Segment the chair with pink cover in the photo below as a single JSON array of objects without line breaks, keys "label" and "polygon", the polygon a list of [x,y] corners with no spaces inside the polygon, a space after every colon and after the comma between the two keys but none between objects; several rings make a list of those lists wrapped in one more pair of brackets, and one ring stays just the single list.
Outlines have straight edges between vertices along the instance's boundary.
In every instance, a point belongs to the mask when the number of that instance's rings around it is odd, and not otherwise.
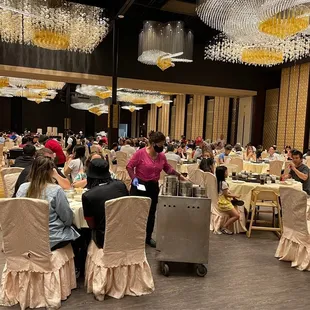
[{"label": "chair with pink cover", "polygon": [[291,267],[295,267],[299,270],[306,270],[310,271],[310,238],[307,220],[307,195],[305,192],[292,188],[282,186],[284,187],[280,187],[280,195],[282,207],[283,231],[275,256],[281,260],[291,262]]},{"label": "chair with pink cover", "polygon": [[98,301],[103,301],[106,295],[119,299],[124,297],[125,295],[138,296],[149,294],[154,291],[154,285],[152,273],[146,257],[145,249],[146,227],[151,200],[151,198],[130,196],[115,199],[106,202],[105,207],[106,223],[104,244],[103,248],[98,248],[94,241],[91,241],[88,251],[86,266],[85,283],[88,293],[93,293]]},{"label": "chair with pink cover", "polygon": [[128,161],[128,157],[127,153],[121,151],[117,151],[116,154],[117,165],[115,174],[117,179],[123,181],[129,191],[131,184],[131,179],[126,168]]},{"label": "chair with pink cover", "polygon": [[270,166],[269,171],[270,175],[272,175],[281,176],[282,172],[282,170],[284,162],[280,160],[273,160],[275,161],[270,161]]},{"label": "chair with pink cover", "polygon": [[[229,215],[224,212],[218,211],[218,198],[217,181],[216,176],[211,173],[207,172],[205,174],[206,187],[207,191],[207,195],[211,200],[211,218],[210,229],[216,234],[220,233],[220,228],[222,228],[224,224],[228,221]],[[244,206],[239,206],[235,208],[240,212],[240,219],[233,224],[233,227],[229,227],[235,234],[248,231],[245,226],[246,224],[244,209]]]},{"label": "chair with pink cover", "polygon": [[51,252],[49,238],[49,206],[47,201],[25,198],[17,198],[13,199],[0,199],[0,221],[3,232],[3,244],[6,261],[2,275],[0,297],[0,305],[7,306],[11,306],[19,304],[22,310],[28,308],[37,308],[41,307],[58,309],[61,305],[61,301],[66,300],[76,286],[74,256],[71,244],[65,247]]}]

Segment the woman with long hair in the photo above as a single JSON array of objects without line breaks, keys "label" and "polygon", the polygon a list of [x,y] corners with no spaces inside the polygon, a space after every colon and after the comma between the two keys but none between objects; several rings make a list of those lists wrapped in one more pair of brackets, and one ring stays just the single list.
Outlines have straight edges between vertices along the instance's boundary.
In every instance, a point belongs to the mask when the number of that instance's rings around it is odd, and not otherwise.
[{"label": "woman with long hair", "polygon": [[39,156],[34,161],[30,173],[30,181],[21,185],[15,197],[23,197],[47,200],[49,203],[49,224],[50,246],[52,251],[66,245],[72,241],[77,239],[79,235],[72,226],[73,218],[73,213],[70,208],[69,203],[63,190],[60,186],[53,183],[53,178],[58,174],[55,168],[53,160],[49,157]]},{"label": "woman with long hair", "polygon": [[219,198],[218,203],[218,208],[220,212],[227,213],[230,217],[228,221],[221,228],[221,232],[225,234],[232,235],[233,233],[227,228],[232,224],[240,218],[239,212],[234,208],[234,202],[236,205],[243,204],[243,202],[238,200],[239,196],[233,194],[229,191],[229,187],[225,179],[228,177],[228,171],[226,166],[218,166],[216,169],[216,173],[218,189]]},{"label": "woman with long hair", "polygon": [[[147,230],[146,243],[152,247],[156,247],[156,243],[152,238],[153,229],[154,229],[155,216],[158,200],[159,190],[159,186],[158,182],[160,178],[161,171],[163,170],[170,175],[176,175],[182,179],[186,179],[173,169],[168,163],[165,155],[163,152],[166,139],[164,133],[151,131],[149,135],[149,145],[145,148],[138,150],[132,157],[127,166],[127,170],[132,180],[131,190],[130,194],[134,196],[143,196],[148,197],[152,200],[147,223]],[[145,191],[138,189],[139,184],[145,185]]]},{"label": "woman with long hair", "polygon": [[256,161],[256,153],[254,151],[253,146],[249,145],[248,145],[246,150],[245,159],[245,160],[250,161]]},{"label": "woman with long hair", "polygon": [[71,180],[74,181],[76,177],[80,172],[84,171],[85,157],[85,150],[86,152],[85,146],[79,145],[75,147],[73,151],[73,155],[70,155],[68,162],[67,162],[64,170],[64,174],[68,177],[70,174],[71,176]]}]

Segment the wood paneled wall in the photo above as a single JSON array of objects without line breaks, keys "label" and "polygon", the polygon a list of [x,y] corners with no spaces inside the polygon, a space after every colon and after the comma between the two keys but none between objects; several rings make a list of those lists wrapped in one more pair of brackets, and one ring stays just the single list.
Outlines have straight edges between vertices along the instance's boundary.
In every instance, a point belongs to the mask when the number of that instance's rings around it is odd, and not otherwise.
[{"label": "wood paneled wall", "polygon": [[279,96],[280,90],[281,89],[277,88],[275,89],[271,89],[266,91],[265,110],[264,120],[263,139],[263,145],[265,149],[267,149],[271,146],[277,143],[277,126],[278,120],[279,100]]},{"label": "wood paneled wall", "polygon": [[289,68],[282,69],[279,106],[277,129],[277,145],[281,150],[286,144],[302,151],[304,148],[304,140],[305,134],[307,105],[308,99],[309,77],[310,63],[293,66]]},{"label": "wood paneled wall", "polygon": [[187,139],[192,139],[191,135],[192,135],[193,116],[193,98],[190,98],[190,100],[188,104],[187,105],[187,112],[186,129],[186,135]]},{"label": "wood paneled wall", "polygon": [[165,135],[167,136],[169,133],[169,118],[170,106],[169,104],[165,104],[160,108],[158,110],[158,119],[159,117],[158,126],[158,131],[160,131]]},{"label": "wood paneled wall", "polygon": [[228,127],[229,105],[229,97],[215,97],[214,107],[214,111],[213,116],[214,114],[213,127],[212,140],[215,141],[220,138],[220,137],[223,133],[225,139],[227,139]]},{"label": "wood paneled wall", "polygon": [[135,111],[131,113],[131,135],[132,137],[136,137],[139,136],[137,132],[137,112]]},{"label": "wood paneled wall", "polygon": [[171,118],[171,122],[175,122],[174,133],[171,134],[173,138],[178,139],[180,139],[183,134],[184,134],[185,130],[185,111],[186,95],[182,95],[177,95],[175,101],[175,110],[176,108],[175,115],[175,119]]},{"label": "wood paneled wall", "polygon": [[192,118],[191,135],[191,139],[195,139],[199,136],[203,136],[204,109],[205,105],[205,96],[201,95],[194,95],[193,98],[193,111]]},{"label": "wood paneled wall", "polygon": [[237,137],[237,133],[238,117],[238,112],[239,98],[233,98],[232,103],[231,111],[230,124],[230,133],[227,134],[229,135],[227,141],[228,142],[233,145],[234,145],[238,142],[236,141]]},{"label": "wood paneled wall", "polygon": [[205,138],[211,142],[212,142],[213,134],[213,129],[214,111],[214,106],[215,100],[213,99],[209,99],[207,102],[207,114],[206,125]]},{"label": "wood paneled wall", "polygon": [[150,106],[150,110],[148,112],[148,124],[147,122],[148,133],[152,130],[156,131],[157,127],[157,108],[154,104]]}]

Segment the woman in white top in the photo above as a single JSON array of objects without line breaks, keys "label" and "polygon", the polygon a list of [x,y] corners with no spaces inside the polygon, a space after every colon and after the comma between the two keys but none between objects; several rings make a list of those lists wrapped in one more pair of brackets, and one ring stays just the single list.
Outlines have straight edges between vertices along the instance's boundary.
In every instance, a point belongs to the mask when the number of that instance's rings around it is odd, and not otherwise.
[{"label": "woman in white top", "polygon": [[84,171],[85,153],[85,147],[81,145],[79,145],[75,147],[73,151],[73,155],[70,155],[69,159],[66,165],[64,170],[64,174],[67,176],[71,175],[72,182],[81,171]]}]

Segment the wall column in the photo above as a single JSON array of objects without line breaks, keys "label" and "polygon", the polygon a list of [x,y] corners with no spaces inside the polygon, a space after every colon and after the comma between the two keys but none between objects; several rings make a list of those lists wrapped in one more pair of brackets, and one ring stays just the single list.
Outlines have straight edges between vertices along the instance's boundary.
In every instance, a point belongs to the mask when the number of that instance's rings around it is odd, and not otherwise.
[{"label": "wall column", "polygon": [[176,107],[175,126],[175,139],[180,139],[183,134],[184,136],[185,126],[185,109],[186,95],[182,95],[184,94],[180,95],[177,95],[176,100]]},{"label": "wall column", "polygon": [[204,110],[205,96],[203,95],[194,95],[193,98],[193,103],[192,128],[191,139],[195,139],[199,136],[203,137],[203,128],[204,114]]},{"label": "wall column", "polygon": [[213,126],[212,141],[216,141],[219,139],[221,135],[224,135],[224,139],[226,139],[227,141],[228,127],[229,103],[229,97],[215,97],[214,102],[214,113]]}]

